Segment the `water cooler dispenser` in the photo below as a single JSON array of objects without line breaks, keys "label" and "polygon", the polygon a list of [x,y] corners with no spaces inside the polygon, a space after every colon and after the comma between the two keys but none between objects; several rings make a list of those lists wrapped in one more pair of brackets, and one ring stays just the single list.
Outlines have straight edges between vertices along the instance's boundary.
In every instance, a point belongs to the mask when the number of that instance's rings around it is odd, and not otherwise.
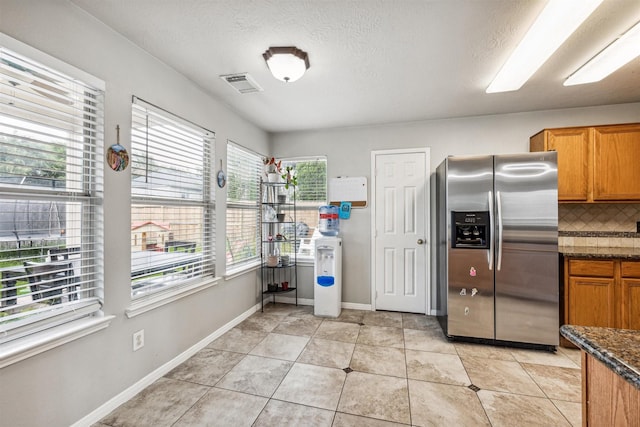
[{"label": "water cooler dispenser", "polygon": [[342,268],[341,263],[342,251],[341,238],[330,236],[324,236],[315,240],[315,251],[314,274],[315,279],[314,294],[314,313],[317,316],[332,317],[338,317],[341,312],[342,278]]}]

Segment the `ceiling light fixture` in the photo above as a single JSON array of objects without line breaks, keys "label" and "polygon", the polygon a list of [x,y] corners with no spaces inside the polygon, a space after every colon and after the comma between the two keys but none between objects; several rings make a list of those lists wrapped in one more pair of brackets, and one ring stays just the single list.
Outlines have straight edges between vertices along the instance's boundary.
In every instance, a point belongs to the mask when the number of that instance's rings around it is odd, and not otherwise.
[{"label": "ceiling light fixture", "polygon": [[279,80],[286,82],[294,82],[303,76],[306,70],[310,67],[308,55],[307,53],[295,47],[271,47],[262,55],[269,69],[274,77]]},{"label": "ceiling light fixture", "polygon": [[640,22],[639,22],[623,35],[610,44],[598,54],[581,67],[568,78],[564,81],[564,86],[576,85],[597,82],[603,79],[640,55]]},{"label": "ceiling light fixture", "polygon": [[597,7],[601,4],[603,0],[550,0],[531,27],[487,89],[486,93],[504,92],[518,90],[546,61]]}]

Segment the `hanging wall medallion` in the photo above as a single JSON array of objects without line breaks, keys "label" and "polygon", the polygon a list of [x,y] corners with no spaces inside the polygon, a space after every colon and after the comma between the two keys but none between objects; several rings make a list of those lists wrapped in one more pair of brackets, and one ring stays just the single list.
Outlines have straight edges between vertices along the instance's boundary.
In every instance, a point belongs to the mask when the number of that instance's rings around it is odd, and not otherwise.
[{"label": "hanging wall medallion", "polygon": [[222,168],[222,160],[220,160],[220,169],[217,174],[217,183],[219,187],[219,188],[223,188],[226,184],[227,177],[223,169]]},{"label": "hanging wall medallion", "polygon": [[109,166],[112,170],[117,171],[122,171],[126,169],[129,163],[129,156],[126,148],[119,144],[119,126],[120,125],[116,126],[117,134],[117,143],[110,146],[107,150],[106,159]]}]

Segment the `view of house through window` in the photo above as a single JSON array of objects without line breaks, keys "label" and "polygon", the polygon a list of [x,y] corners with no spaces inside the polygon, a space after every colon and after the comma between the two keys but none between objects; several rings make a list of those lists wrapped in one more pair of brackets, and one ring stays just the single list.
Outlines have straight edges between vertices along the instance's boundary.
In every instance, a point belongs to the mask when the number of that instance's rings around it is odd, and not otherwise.
[{"label": "view of house through window", "polygon": [[214,133],[209,131],[135,97],[132,109],[131,186],[132,195],[131,216],[131,267],[132,297],[138,297],[184,284],[198,278],[214,275],[215,213],[211,182]]},{"label": "view of house through window", "polygon": [[[103,285],[98,279],[102,261],[97,254],[102,242],[103,82],[77,70],[78,75],[69,76],[56,71],[56,65],[73,72],[70,67],[51,59],[53,65],[40,63],[0,45],[0,343],[22,337],[68,321],[96,313],[102,307],[96,290]],[[81,83],[79,76],[86,76],[91,83]]]}]

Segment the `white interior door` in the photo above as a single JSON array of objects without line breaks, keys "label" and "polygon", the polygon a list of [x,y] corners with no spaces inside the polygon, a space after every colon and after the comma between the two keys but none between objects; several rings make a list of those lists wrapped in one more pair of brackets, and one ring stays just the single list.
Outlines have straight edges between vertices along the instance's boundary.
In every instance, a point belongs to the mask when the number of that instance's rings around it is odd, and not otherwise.
[{"label": "white interior door", "polygon": [[379,151],[372,153],[373,196],[372,222],[374,226],[372,241],[372,257],[374,261],[372,287],[373,309],[421,313],[426,313],[428,294],[427,290],[429,251],[428,225],[429,221],[428,197],[429,185],[429,148],[424,149]]}]

